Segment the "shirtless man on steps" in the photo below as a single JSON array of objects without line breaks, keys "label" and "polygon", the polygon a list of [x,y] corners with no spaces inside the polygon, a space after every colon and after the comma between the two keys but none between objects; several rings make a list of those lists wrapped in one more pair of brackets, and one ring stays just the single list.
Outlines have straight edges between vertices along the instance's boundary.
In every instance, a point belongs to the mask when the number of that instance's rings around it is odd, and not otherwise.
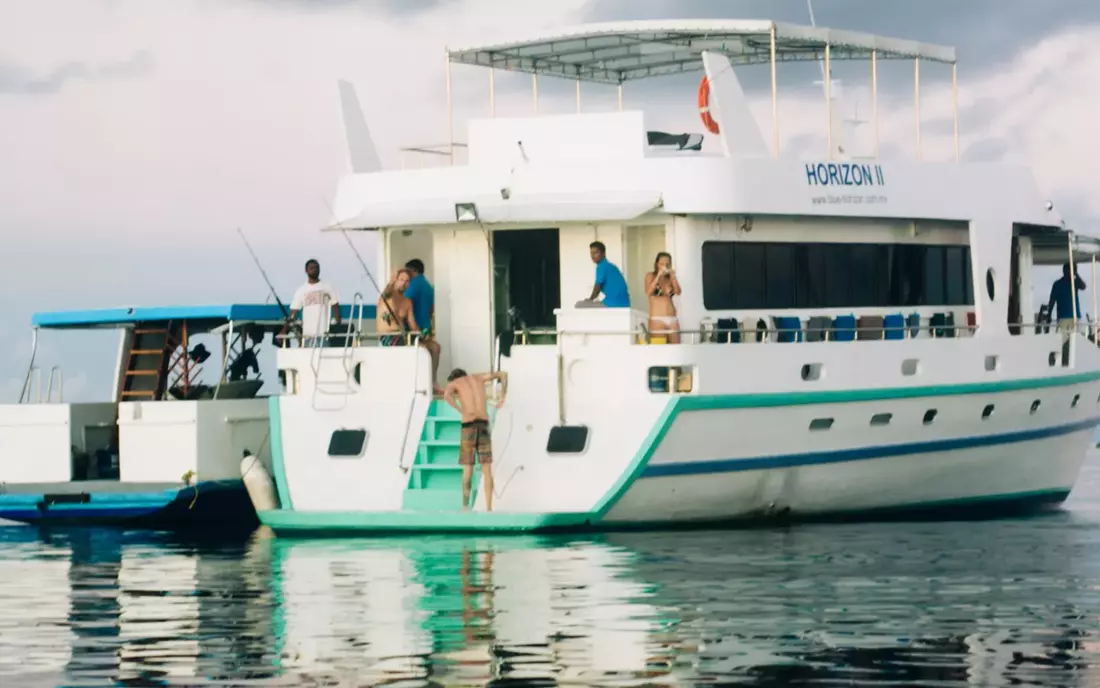
[{"label": "shirtless man on steps", "polygon": [[491,435],[488,419],[485,386],[498,379],[502,384],[500,396],[493,404],[497,409],[503,405],[507,392],[507,373],[469,374],[457,367],[448,377],[448,384],[443,394],[444,401],[460,413],[462,422],[459,462],[463,469],[463,510],[469,510],[469,505],[475,453],[483,473],[483,486],[485,491],[486,511],[492,511],[493,489]]}]

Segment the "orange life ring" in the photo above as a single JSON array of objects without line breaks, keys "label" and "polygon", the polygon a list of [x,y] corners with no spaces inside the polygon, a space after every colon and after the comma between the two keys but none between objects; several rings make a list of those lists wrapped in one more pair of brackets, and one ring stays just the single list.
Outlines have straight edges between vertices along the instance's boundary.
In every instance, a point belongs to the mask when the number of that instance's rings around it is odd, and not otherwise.
[{"label": "orange life ring", "polygon": [[720,133],[719,126],[710,113],[709,100],[710,89],[708,76],[703,76],[698,92],[698,102],[700,115],[706,129],[711,133],[716,135]]}]

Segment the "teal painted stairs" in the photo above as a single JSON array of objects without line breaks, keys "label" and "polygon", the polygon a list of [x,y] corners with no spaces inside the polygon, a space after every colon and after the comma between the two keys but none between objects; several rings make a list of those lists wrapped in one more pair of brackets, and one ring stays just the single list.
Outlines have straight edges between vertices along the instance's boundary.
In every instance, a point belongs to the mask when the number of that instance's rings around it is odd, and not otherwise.
[{"label": "teal painted stairs", "polygon": [[[414,462],[410,469],[408,483],[403,496],[403,509],[427,511],[456,511],[461,509],[462,481],[462,468],[459,464],[459,455],[461,432],[461,420],[457,411],[440,399],[433,399],[425,421]],[[480,469],[475,464],[471,494],[471,501],[475,501],[480,481]]]}]

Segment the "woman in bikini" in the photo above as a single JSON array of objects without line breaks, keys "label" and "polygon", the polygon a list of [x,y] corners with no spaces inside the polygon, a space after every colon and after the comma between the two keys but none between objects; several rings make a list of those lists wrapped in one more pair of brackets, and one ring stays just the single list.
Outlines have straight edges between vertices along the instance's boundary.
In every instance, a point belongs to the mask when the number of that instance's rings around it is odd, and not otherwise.
[{"label": "woman in bikini", "polygon": [[649,300],[650,319],[649,324],[651,335],[664,336],[670,344],[680,344],[680,329],[673,297],[682,294],[675,272],[671,268],[671,257],[669,253],[662,252],[657,254],[653,271],[646,274],[645,287]]},{"label": "woman in bikini", "polygon": [[403,333],[417,329],[412,313],[412,302],[403,295],[409,284],[410,276],[407,270],[401,269],[396,272],[378,300],[376,311],[376,331],[380,334],[379,346],[400,346],[405,344]]}]

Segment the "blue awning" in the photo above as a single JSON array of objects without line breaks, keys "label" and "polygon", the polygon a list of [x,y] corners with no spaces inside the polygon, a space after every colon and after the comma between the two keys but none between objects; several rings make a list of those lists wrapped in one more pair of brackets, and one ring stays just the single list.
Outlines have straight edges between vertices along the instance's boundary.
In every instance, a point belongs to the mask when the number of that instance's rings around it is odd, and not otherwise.
[{"label": "blue awning", "polygon": [[[142,307],[129,307],[36,313],[32,318],[32,325],[37,328],[50,329],[72,329],[117,328],[140,323],[151,323],[175,321],[184,321],[199,329],[207,329],[231,322],[253,322],[282,323],[284,316],[282,309],[276,304],[229,304],[221,305]],[[374,318],[376,308],[372,305],[364,305],[362,318]],[[351,305],[341,305],[342,316],[346,319],[351,317]]]}]

